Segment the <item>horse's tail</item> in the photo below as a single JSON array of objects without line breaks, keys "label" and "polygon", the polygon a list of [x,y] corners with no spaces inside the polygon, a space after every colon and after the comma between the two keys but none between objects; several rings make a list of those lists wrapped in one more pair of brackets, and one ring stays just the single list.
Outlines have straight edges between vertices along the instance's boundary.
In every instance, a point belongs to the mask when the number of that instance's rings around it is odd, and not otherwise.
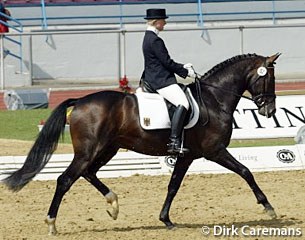
[{"label": "horse's tail", "polygon": [[66,114],[67,108],[74,105],[77,99],[68,99],[60,104],[52,113],[46,122],[38,136],[27,157],[25,161],[23,166],[18,170],[14,172],[8,177],[3,180],[3,181],[11,191],[19,191],[28,183],[43,169],[48,162],[57,147],[58,143],[60,137],[64,132],[66,121]]}]

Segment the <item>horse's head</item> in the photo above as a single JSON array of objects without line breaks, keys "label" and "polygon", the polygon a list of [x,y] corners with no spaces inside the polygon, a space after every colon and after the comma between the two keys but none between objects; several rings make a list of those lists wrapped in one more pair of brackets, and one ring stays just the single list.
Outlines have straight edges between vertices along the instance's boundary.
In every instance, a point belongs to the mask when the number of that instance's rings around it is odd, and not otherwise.
[{"label": "horse's head", "polygon": [[254,101],[258,108],[258,113],[268,118],[274,115],[276,111],[275,100],[276,97],[275,92],[275,83],[274,68],[275,60],[280,56],[280,52],[270,57],[263,58],[263,60],[256,63],[255,67],[248,76],[249,77],[248,86],[247,90],[251,93],[253,101]]}]

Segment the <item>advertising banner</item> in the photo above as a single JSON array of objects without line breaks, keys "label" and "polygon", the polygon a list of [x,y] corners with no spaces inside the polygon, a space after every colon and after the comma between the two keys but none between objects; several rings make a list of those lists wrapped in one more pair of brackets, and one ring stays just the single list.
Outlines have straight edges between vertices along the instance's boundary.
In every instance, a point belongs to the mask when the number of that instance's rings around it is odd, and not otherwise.
[{"label": "advertising banner", "polygon": [[[228,148],[228,150],[233,156],[237,160],[253,172],[262,171],[294,170],[305,169],[305,144],[296,144],[298,145],[284,146],[250,147],[238,148]],[[116,177],[126,177],[136,174],[155,175],[168,174],[172,173],[176,162],[176,158],[172,156],[160,157],[141,154],[130,151],[125,152],[118,152],[111,161],[104,166],[98,171],[97,176],[101,178]],[[59,175],[63,173],[70,164],[74,154],[54,154],[46,166],[33,180],[55,180]],[[230,173],[231,171],[211,161],[201,158],[193,161],[187,173],[189,174],[206,173]],[[0,156],[0,180],[1,180],[17,169],[21,168],[27,156]]]},{"label": "advertising banner", "polygon": [[235,111],[234,115],[233,130],[232,139],[242,139],[263,138],[296,137],[298,131],[301,127],[305,125],[305,95],[291,95],[289,96],[278,96],[276,99],[276,108],[277,110],[275,116],[267,118],[258,114],[258,110],[256,105],[252,101],[245,99],[241,99]]},{"label": "advertising banner", "polygon": [[[290,170],[297,170],[305,168],[305,145],[303,144],[298,145],[284,146],[277,146],[255,147],[232,148],[228,148],[228,150],[232,155],[235,159],[254,172],[265,171]],[[202,158],[195,160],[191,165],[187,173],[230,173],[231,171],[211,161]],[[169,156],[160,161],[163,166],[164,172],[172,171],[174,167],[176,158]]]}]

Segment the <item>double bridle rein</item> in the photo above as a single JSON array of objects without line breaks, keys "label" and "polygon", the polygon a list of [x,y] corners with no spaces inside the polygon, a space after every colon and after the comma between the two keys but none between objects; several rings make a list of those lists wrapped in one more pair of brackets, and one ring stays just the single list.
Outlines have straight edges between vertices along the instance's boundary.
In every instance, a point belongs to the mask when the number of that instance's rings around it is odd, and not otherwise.
[{"label": "double bridle rein", "polygon": [[[257,95],[253,97],[250,97],[236,93],[228,89],[223,88],[215,85],[199,81],[202,77],[203,76],[196,72],[194,73],[196,74],[195,81],[196,89],[199,99],[199,100],[201,104],[203,100],[202,97],[200,84],[203,84],[210,87],[217,89],[221,91],[226,92],[238,97],[247,99],[254,102],[258,107],[262,107],[268,103],[272,101],[276,98],[276,95],[273,93],[267,93],[267,85],[265,80],[264,82],[264,92]],[[265,76],[262,76],[258,75],[257,78],[248,86],[250,87],[253,85],[263,77]],[[266,96],[268,97],[272,97],[270,101],[266,102],[267,101],[261,101],[262,98]],[[268,68],[275,68],[273,67],[265,67]],[[271,77],[268,77],[268,81],[270,78]]]}]

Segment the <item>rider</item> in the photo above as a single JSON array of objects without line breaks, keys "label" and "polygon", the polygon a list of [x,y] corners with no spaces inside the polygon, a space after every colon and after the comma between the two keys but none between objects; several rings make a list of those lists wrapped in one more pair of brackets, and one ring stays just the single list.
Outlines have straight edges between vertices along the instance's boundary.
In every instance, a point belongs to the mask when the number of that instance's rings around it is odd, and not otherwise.
[{"label": "rider", "polygon": [[146,11],[147,29],[144,37],[142,46],[144,58],[144,70],[142,78],[145,82],[149,84],[151,88],[155,90],[163,97],[177,107],[176,108],[171,121],[171,128],[170,141],[168,145],[168,152],[172,154],[189,151],[185,148],[181,149],[181,136],[184,125],[184,121],[189,105],[188,101],[183,91],[178,85],[174,73],[185,79],[187,76],[195,78],[195,73],[191,63],[183,64],[177,63],[169,56],[168,51],[162,39],[158,36],[159,32],[163,30],[167,18],[165,9],[147,9]]}]

